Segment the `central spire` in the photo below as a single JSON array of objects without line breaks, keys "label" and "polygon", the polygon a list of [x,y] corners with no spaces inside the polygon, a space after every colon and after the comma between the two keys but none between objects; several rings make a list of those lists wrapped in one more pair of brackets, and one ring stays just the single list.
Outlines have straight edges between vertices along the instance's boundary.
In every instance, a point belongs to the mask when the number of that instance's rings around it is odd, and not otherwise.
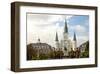
[{"label": "central spire", "polygon": [[65,18],[65,22],[64,33],[68,33],[68,29],[66,20]]}]

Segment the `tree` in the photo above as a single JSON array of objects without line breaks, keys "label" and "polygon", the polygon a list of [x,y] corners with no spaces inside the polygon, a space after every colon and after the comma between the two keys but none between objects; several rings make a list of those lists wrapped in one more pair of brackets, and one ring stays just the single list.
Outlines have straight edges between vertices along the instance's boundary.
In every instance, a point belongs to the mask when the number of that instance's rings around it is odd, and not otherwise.
[{"label": "tree", "polygon": [[89,52],[87,51],[81,53],[81,58],[84,58],[89,57]]},{"label": "tree", "polygon": [[64,51],[57,50],[59,51],[55,51],[55,58],[63,58],[64,53],[62,52]]},{"label": "tree", "polygon": [[48,59],[49,57],[47,54],[41,53],[39,55],[39,59],[38,57],[39,60]]},{"label": "tree", "polygon": [[55,57],[55,51],[51,51],[48,55],[50,59],[54,59]]},{"label": "tree", "polygon": [[35,60],[37,56],[37,50],[35,48],[34,50],[31,44],[29,45],[27,45],[27,60],[33,60],[34,59]]},{"label": "tree", "polygon": [[89,41],[86,42],[85,52],[82,52],[81,54],[81,58],[84,58],[89,57]]}]

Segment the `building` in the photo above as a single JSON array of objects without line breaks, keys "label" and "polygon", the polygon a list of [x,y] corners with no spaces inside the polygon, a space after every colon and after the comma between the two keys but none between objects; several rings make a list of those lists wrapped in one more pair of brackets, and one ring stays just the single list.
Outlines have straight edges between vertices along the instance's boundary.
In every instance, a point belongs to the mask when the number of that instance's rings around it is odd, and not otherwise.
[{"label": "building", "polygon": [[56,50],[60,50],[59,49],[63,51],[64,55],[64,56],[68,56],[69,54],[68,53],[72,50],[74,50],[74,52],[77,47],[77,43],[75,31],[74,34],[73,40],[70,40],[68,34],[68,29],[66,20],[65,19],[65,23],[63,35],[63,39],[59,40],[58,37],[58,33],[56,32],[55,42],[56,46]]},{"label": "building", "polygon": [[46,57],[48,59],[50,59],[52,55],[52,58],[56,58],[61,58],[61,56],[59,57],[58,57],[58,53],[60,56],[61,54],[64,59],[65,57],[74,58],[78,56],[73,54],[78,54],[76,53],[77,51],[77,41],[75,32],[72,33],[74,33],[73,38],[73,40],[70,39],[68,33],[68,29],[66,19],[65,21],[64,28],[63,37],[60,41],[58,35],[57,31],[56,33],[55,42],[56,47],[52,47],[52,46],[46,43],[42,43],[39,38],[38,41],[35,43],[31,43],[27,45],[27,52],[28,60],[35,59],[41,59],[41,55],[42,57],[42,59]]},{"label": "building", "polygon": [[41,43],[40,40],[39,38],[37,43],[32,43],[30,44],[33,50],[36,50],[34,49],[38,50],[38,53],[47,54],[55,49],[53,48],[55,47],[53,47],[46,43]]}]

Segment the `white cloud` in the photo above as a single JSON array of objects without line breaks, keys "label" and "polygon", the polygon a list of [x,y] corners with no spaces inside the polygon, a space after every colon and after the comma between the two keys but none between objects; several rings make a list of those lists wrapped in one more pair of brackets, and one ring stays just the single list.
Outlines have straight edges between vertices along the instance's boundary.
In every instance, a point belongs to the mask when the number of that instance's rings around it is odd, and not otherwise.
[{"label": "white cloud", "polygon": [[[63,37],[63,25],[61,28],[58,23],[54,23],[54,22],[61,21],[65,21],[65,16],[63,15],[53,15],[41,14],[43,15],[39,14],[28,14],[27,19],[28,17],[27,22],[27,42],[28,44],[34,42],[32,43],[37,42],[37,39],[40,38],[41,42],[51,44],[49,45],[55,46],[55,38],[56,30],[58,32],[58,36],[60,41]],[[85,30],[85,28],[79,25],[75,26],[72,26],[72,27],[68,25],[68,26],[70,29],[74,29],[78,32],[84,32]],[[78,45],[85,41],[87,37],[85,35],[82,39],[82,37],[78,37]],[[70,16],[66,16],[66,18],[67,20],[71,18],[72,16],[71,14]]]},{"label": "white cloud", "polygon": [[84,26],[78,25],[71,25],[73,26],[69,25],[70,29],[77,32],[82,32],[80,33],[86,32],[86,28]]},{"label": "white cloud", "polygon": [[75,31],[80,32],[85,32],[86,31],[85,27],[80,25],[77,25],[73,28],[75,28]]},{"label": "white cloud", "polygon": [[[77,42],[77,46],[78,46],[87,41],[88,39],[89,41],[89,36],[88,32],[87,32],[85,27],[81,25],[75,25],[73,26],[69,25],[70,28],[68,28],[72,31],[75,31],[76,33]],[[73,36],[71,36],[71,39],[73,39]]]}]

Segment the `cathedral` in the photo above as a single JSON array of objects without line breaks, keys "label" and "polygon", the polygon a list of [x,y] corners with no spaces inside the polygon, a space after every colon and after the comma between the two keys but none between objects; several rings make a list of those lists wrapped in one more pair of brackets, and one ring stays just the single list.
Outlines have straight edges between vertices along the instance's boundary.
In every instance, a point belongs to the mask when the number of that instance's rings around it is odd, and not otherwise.
[{"label": "cathedral", "polygon": [[77,43],[75,31],[74,33],[73,40],[70,40],[68,34],[68,29],[66,19],[65,21],[63,35],[63,39],[59,40],[58,33],[56,31],[55,45],[56,43],[56,50],[60,50],[63,51],[64,55],[64,56],[68,56],[69,54],[68,53],[73,50],[74,51],[75,51],[77,47]]},{"label": "cathedral", "polygon": [[[59,33],[56,32],[55,43],[56,47],[52,47],[52,46],[46,43],[42,43],[39,38],[37,43],[31,43],[27,45],[27,60],[31,60],[46,59],[50,59],[65,58],[65,57],[76,58],[74,57],[79,58],[80,56],[80,51],[76,50],[78,49],[77,46],[77,41],[75,32],[73,32],[73,39],[72,41],[69,37],[68,31],[68,28],[66,20],[65,20],[64,24],[63,37],[60,41],[58,35]],[[61,54],[58,53],[59,51],[60,53]]]}]

